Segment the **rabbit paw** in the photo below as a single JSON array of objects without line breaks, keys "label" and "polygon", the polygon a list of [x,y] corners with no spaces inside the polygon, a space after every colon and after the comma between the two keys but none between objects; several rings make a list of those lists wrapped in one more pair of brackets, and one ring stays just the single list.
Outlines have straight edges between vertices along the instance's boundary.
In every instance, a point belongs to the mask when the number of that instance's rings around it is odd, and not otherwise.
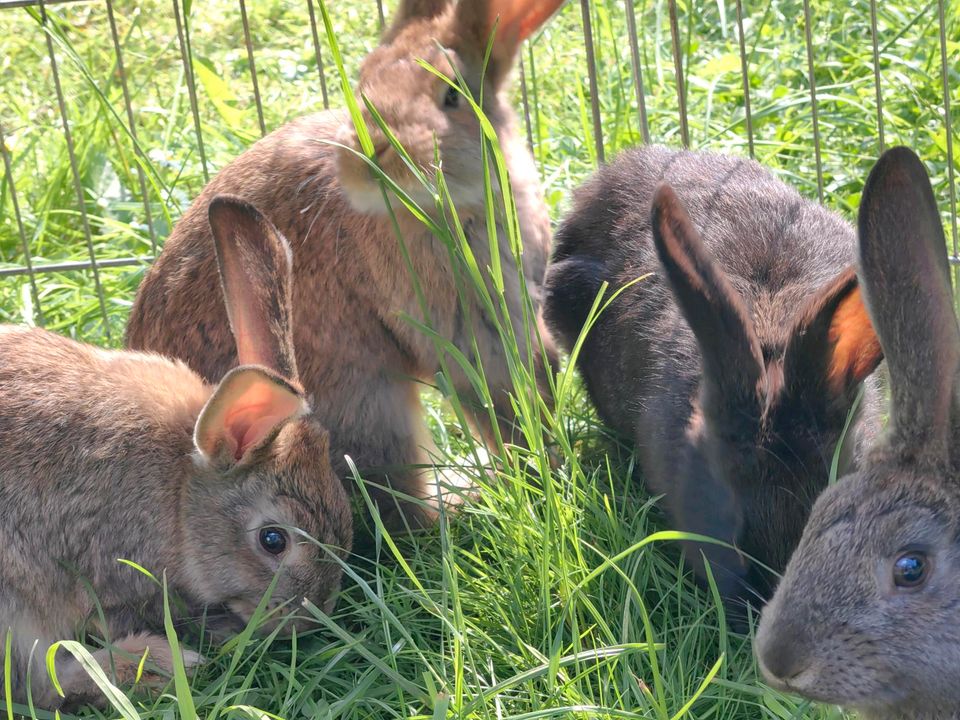
[{"label": "rabbit paw", "polygon": [[[141,633],[123,638],[109,647],[94,652],[93,656],[108,677],[119,687],[130,687],[137,683],[151,687],[163,687],[173,674],[173,659],[170,647],[165,637],[147,633]],[[57,705],[60,710],[65,711],[85,705],[105,707],[107,703],[101,689],[89,675],[74,659],[70,658],[57,670],[64,696]],[[202,655],[190,650],[183,650],[182,655],[184,666],[190,671],[207,661]],[[145,653],[147,658],[140,673],[140,667]]]}]

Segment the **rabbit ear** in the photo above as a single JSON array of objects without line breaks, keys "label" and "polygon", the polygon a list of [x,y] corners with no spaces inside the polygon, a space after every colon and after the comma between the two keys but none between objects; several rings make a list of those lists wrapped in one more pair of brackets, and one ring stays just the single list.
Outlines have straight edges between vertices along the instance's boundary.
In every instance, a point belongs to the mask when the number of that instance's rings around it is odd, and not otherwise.
[{"label": "rabbit ear", "polygon": [[383,36],[383,42],[389,42],[409,21],[417,19],[428,19],[443,13],[450,5],[452,0],[401,0],[387,30]]},{"label": "rabbit ear", "polygon": [[494,87],[498,87],[512,67],[516,55],[522,42],[544,24],[565,0],[460,0],[457,9],[457,24],[464,51],[471,52],[481,60],[484,56],[491,34],[496,31],[486,75]]},{"label": "rabbit ear", "polygon": [[272,440],[283,424],[308,410],[308,405],[297,389],[283,379],[257,367],[238,367],[226,375],[202,410],[195,426],[194,441],[198,451],[221,467],[229,467],[246,464],[252,453]]},{"label": "rabbit ear", "polygon": [[932,454],[939,457],[945,450],[960,358],[960,333],[954,311],[945,238],[929,179],[920,160],[910,149],[899,147],[886,152],[871,171],[863,192],[859,214],[859,243],[861,279],[870,313],[882,345],[889,369],[891,389],[891,437],[899,450],[912,454]]},{"label": "rabbit ear", "polygon": [[237,198],[221,195],[212,200],[209,207],[209,220],[213,233],[221,281],[231,328],[235,337],[240,365],[262,365],[291,380],[297,381],[291,322],[291,254],[288,244],[279,231],[251,205]]},{"label": "rabbit ear", "polygon": [[652,224],[656,248],[677,302],[696,338],[702,355],[704,378],[709,384],[704,387],[717,387],[725,401],[755,402],[764,373],[764,365],[760,345],[742,299],[707,252],[682,205],[672,189],[664,183],[657,188],[653,201]]},{"label": "rabbit ear", "polygon": [[829,401],[842,400],[844,405],[852,399],[851,392],[876,369],[883,357],[881,346],[871,323],[857,280],[854,267],[850,267],[813,295],[799,314],[788,339],[784,357],[784,378],[788,388],[805,391]]}]

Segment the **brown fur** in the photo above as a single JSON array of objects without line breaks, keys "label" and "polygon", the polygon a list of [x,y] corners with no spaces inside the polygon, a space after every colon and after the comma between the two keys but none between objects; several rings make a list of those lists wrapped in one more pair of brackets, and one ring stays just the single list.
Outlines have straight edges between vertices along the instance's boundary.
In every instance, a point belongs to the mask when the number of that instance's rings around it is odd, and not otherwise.
[{"label": "brown fur", "polygon": [[[295,343],[303,385],[313,395],[315,412],[331,433],[335,469],[346,476],[345,454],[353,458],[365,478],[421,499],[432,495],[433,474],[415,467],[429,466],[432,447],[419,398],[419,382],[432,382],[440,367],[433,341],[402,317],[425,319],[379,190],[365,162],[353,153],[361,148],[352,124],[343,112],[331,111],[294,121],[261,140],[222,171],[201,194],[175,228],[159,260],[145,278],[133,308],[127,332],[127,345],[181,358],[206,379],[217,378],[238,362],[223,309],[215,291],[216,273],[205,215],[210,198],[223,191],[239,195],[266,211],[292,243],[294,270]],[[374,104],[424,174],[433,176],[435,142],[440,148],[444,173],[477,263],[483,270],[491,265],[483,208],[480,126],[463,98],[455,109],[443,105],[449,86],[415,63],[422,58],[453,78],[450,61],[458,68],[476,98],[481,96],[481,59],[499,7],[512,10],[508,23],[524,26],[506,38],[498,30],[497,57],[511,61],[490,68],[483,88],[484,110],[497,132],[508,163],[524,244],[523,267],[527,285],[537,303],[550,240],[549,222],[532,159],[516,131],[516,120],[502,89],[520,39],[549,14],[542,0],[447,2],[405,1],[380,44],[363,63],[357,90]],[[470,338],[476,336],[485,374],[505,431],[510,432],[513,412],[506,393],[512,388],[504,351],[493,325],[475,296],[460,304],[446,246],[395,202],[410,261],[424,291],[430,322],[437,332],[472,357]],[[429,213],[434,203],[364,110],[380,165]],[[512,254],[502,241],[504,293],[517,338],[524,347],[531,339],[522,326],[521,284]],[[468,380],[459,372],[453,381],[464,400],[474,398]],[[412,505],[409,520],[427,522],[433,513]],[[477,417],[482,435],[491,436],[483,411]]]},{"label": "brown fur", "polygon": [[[906,148],[892,148],[879,159],[864,188],[859,215],[859,243],[861,286],[889,368],[892,401],[888,431],[868,455],[862,469],[840,480],[818,498],[800,543],[771,602],[763,612],[755,646],[761,670],[771,686],[816,700],[857,709],[869,720],[955,720],[960,717],[960,452],[956,442],[960,429],[957,399],[960,388],[960,337],[953,302],[944,234],[929,179],[920,160]],[[917,585],[896,584],[894,566],[903,553],[921,553],[926,570]]]},{"label": "brown fur", "polygon": [[[294,376],[280,377],[278,364],[246,365],[234,370],[215,388],[182,364],[151,354],[97,349],[39,329],[1,327],[0,340],[0,446],[6,451],[0,469],[0,525],[8,530],[0,549],[0,628],[13,628],[13,698],[23,702],[28,669],[36,702],[45,707],[103,700],[90,679],[61,651],[57,667],[67,697],[59,699],[47,681],[44,660],[47,648],[97,621],[96,599],[107,622],[96,631],[127,653],[116,658],[117,682],[131,681],[139,657],[148,646],[159,671],[170,671],[169,650],[162,635],[162,592],[156,582],[117,560],[130,560],[160,577],[165,573],[170,589],[186,603],[186,618],[197,617],[210,605],[210,628],[215,631],[242,628],[279,570],[278,581],[268,610],[289,602],[294,609],[304,597],[326,608],[339,587],[341,569],[321,549],[289,532],[289,545],[282,555],[268,554],[258,543],[260,527],[297,528],[345,553],[350,548],[352,523],[345,491],[330,470],[327,434],[314,418]],[[289,314],[283,294],[290,281],[284,240],[253,208],[221,198],[210,216],[223,240],[218,246],[232,317],[245,317],[248,327],[283,327]],[[257,345],[246,344],[255,359],[293,357],[290,343],[256,330]],[[283,259],[270,279],[245,270],[263,266],[272,258]],[[94,655],[109,674],[110,652],[104,648]],[[224,455],[216,450],[225,444],[234,451]],[[188,665],[200,658],[187,654]]]}]

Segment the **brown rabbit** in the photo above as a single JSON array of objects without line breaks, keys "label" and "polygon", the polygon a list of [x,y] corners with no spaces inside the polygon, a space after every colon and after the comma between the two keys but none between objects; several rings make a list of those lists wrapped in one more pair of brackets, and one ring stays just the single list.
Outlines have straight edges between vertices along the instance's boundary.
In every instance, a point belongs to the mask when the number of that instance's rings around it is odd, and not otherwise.
[{"label": "brown rabbit", "polygon": [[852,267],[855,241],[853,230],[836,215],[801,197],[753,161],[705,152],[682,152],[651,146],[622,153],[578,191],[574,209],[558,230],[556,248],[547,281],[546,315],[560,342],[573,348],[604,280],[615,290],[642,276],[601,315],[584,340],[577,364],[602,418],[636,445],[646,479],[653,492],[662,493],[673,528],[719,539],[737,550],[708,543],[686,543],[687,557],[700,581],[706,582],[705,556],[736,628],[744,630],[745,600],[759,607],[771,592],[776,577],[767,570],[781,571],[800,538],[809,509],[827,483],[835,448],[861,384],[865,393],[840,461],[841,471],[853,466],[879,429],[878,390],[870,375],[883,357],[863,304]]},{"label": "brown rabbit", "polygon": [[[333,464],[342,477],[347,471],[344,455],[352,456],[364,477],[418,499],[432,496],[431,444],[420,401],[420,382],[432,382],[440,367],[434,342],[401,316],[424,317],[377,182],[354,151],[360,146],[352,123],[343,111],[329,111],[294,121],[259,141],[212,180],[176,226],[159,260],[149,271],[136,298],[127,330],[128,347],[159,352],[181,359],[210,381],[238,363],[225,314],[215,295],[216,271],[204,215],[212,196],[225,192],[239,194],[270,213],[293,247],[295,340],[303,385],[317,397],[316,414],[330,430]],[[455,67],[495,128],[509,168],[524,246],[523,271],[533,300],[537,304],[551,237],[548,218],[532,158],[516,130],[516,118],[506,98],[506,80],[520,43],[551,15],[563,0],[403,0],[381,43],[364,61],[357,90],[369,98],[424,174],[433,176],[435,146],[440,150],[444,175],[477,262],[484,269],[492,265],[486,227],[479,121],[463,95],[416,63],[421,58],[453,79]],[[431,327],[472,358],[471,336],[476,337],[486,379],[505,433],[511,429],[510,379],[506,357],[495,326],[475,296],[460,303],[446,245],[410,214],[397,207],[399,225],[425,297]],[[429,212],[435,203],[366,113],[380,166]],[[532,333],[523,323],[521,283],[513,255],[502,238],[503,291],[523,356]],[[405,508],[407,520],[424,524],[435,514],[421,502]],[[475,395],[463,373],[452,379],[460,396],[469,400]],[[483,75],[483,54],[495,25],[496,32],[488,67]],[[488,441],[491,433],[482,410],[475,415]]]},{"label": "brown rabbit", "polygon": [[957,720],[960,716],[960,381],[960,339],[943,226],[925,166],[910,149],[899,147],[887,150],[870,173],[861,198],[859,221],[860,277],[869,310],[885,354],[890,375],[891,403],[887,433],[871,450],[862,467],[826,490],[815,504],[802,539],[771,602],[764,611],[754,645],[763,675],[773,687],[818,701],[845,706],[872,720]]},{"label": "brown rabbit", "polygon": [[[0,491],[0,525],[7,530],[0,548],[0,635],[12,629],[12,687],[14,701],[24,701],[29,670],[34,699],[43,707],[103,701],[86,672],[62,650],[58,660],[58,676],[67,697],[59,699],[48,680],[44,662],[47,647],[91,624],[120,651],[113,659],[119,682],[132,682],[143,652],[164,671],[170,672],[170,651],[163,634],[162,590],[157,583],[117,559],[133,561],[158,576],[165,572],[171,590],[183,600],[187,618],[207,612],[207,627],[217,634],[244,627],[276,575],[278,579],[268,609],[297,605],[305,598],[328,609],[340,584],[341,567],[300,531],[346,554],[352,540],[352,518],[346,492],[330,467],[327,434],[311,410],[297,378],[290,324],[290,260],[287,242],[251,205],[223,196],[212,200],[209,211],[222,283],[222,291],[241,362],[214,388],[182,364],[153,354],[100,350],[39,329],[0,326]],[[93,655],[110,675],[110,652],[104,648]],[[99,625],[96,601],[100,603],[107,626]]]}]

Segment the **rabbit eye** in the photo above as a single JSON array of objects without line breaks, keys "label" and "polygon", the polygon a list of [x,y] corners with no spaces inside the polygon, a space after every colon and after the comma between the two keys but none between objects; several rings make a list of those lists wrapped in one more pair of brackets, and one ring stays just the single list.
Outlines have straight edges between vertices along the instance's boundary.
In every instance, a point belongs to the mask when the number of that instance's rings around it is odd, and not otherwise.
[{"label": "rabbit eye", "polygon": [[259,542],[262,548],[268,553],[274,555],[278,555],[284,552],[287,546],[287,534],[282,530],[275,527],[267,527],[261,529],[259,533]]},{"label": "rabbit eye", "polygon": [[460,91],[455,87],[449,85],[444,96],[443,103],[444,108],[449,109],[455,109],[459,107],[460,101]]},{"label": "rabbit eye", "polygon": [[899,587],[908,588],[917,587],[926,580],[928,566],[927,557],[922,553],[913,551],[904,553],[896,559],[893,573],[895,585]]}]

